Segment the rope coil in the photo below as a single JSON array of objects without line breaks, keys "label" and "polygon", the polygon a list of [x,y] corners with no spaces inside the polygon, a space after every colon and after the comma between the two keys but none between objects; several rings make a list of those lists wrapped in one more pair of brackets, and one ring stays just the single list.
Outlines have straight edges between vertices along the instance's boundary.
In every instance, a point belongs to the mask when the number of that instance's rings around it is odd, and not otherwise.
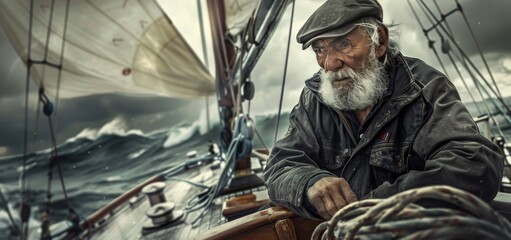
[{"label": "rope coil", "polygon": [[[473,195],[464,191],[448,186],[433,186],[409,190],[395,195],[387,199],[382,200],[376,199],[369,199],[353,203],[343,208],[336,213],[331,220],[318,225],[313,234],[311,239],[436,239],[440,238],[475,239],[511,239],[511,224],[494,210],[489,205]],[[438,207],[430,208],[425,208],[413,203],[424,199],[437,201],[458,206],[458,210]]]}]

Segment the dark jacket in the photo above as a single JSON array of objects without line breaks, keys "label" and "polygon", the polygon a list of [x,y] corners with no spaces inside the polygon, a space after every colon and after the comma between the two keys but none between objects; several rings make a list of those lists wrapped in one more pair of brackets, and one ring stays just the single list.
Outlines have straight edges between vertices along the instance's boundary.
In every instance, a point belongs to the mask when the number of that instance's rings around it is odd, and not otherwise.
[{"label": "dark jacket", "polygon": [[489,140],[480,134],[471,116],[461,101],[458,92],[450,81],[441,73],[418,59],[408,58],[398,54],[386,69],[389,86],[387,93],[369,115],[357,133],[353,131],[348,112],[340,112],[324,105],[317,91],[320,80],[317,75],[307,81],[299,101],[290,114],[290,125],[285,137],[276,142],[264,171],[264,178],[272,201],[306,217],[317,218],[314,209],[306,208],[307,204],[306,191],[313,183],[322,177],[333,176],[345,178],[359,199],[368,198],[385,198],[402,191],[423,186],[445,184],[465,190],[488,201],[495,197],[501,182],[504,156],[500,149]]}]

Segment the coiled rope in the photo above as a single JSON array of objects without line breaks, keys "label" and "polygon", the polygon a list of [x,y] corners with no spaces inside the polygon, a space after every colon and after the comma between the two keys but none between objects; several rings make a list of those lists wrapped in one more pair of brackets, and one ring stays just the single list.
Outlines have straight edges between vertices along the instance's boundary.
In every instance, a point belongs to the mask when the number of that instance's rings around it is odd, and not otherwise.
[{"label": "coiled rope", "polygon": [[[331,220],[318,225],[312,235],[312,239],[454,239],[511,239],[511,224],[494,210],[489,205],[473,195],[464,191],[448,186],[433,186],[409,190],[395,195],[387,199],[372,199],[364,200],[350,204],[338,211]],[[433,208],[425,208],[413,203],[423,199],[433,200],[457,206],[458,210],[437,207]]]}]

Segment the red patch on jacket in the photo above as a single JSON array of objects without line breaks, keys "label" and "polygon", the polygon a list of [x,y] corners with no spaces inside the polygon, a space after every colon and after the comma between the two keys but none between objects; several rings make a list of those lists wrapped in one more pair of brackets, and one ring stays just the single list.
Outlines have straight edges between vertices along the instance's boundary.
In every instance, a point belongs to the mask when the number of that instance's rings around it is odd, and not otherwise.
[{"label": "red patch on jacket", "polygon": [[379,132],[377,136],[377,138],[383,141],[388,142],[390,138],[390,133],[388,132]]}]

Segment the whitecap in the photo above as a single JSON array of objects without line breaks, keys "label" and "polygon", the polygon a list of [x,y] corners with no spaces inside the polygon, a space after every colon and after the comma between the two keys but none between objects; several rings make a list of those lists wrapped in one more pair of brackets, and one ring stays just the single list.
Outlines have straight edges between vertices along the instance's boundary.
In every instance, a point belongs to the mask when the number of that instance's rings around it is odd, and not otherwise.
[{"label": "whitecap", "polygon": [[189,139],[198,131],[199,131],[199,126],[197,122],[197,121],[192,124],[186,123],[181,123],[173,127],[169,130],[168,136],[166,140],[163,145],[163,147],[168,148],[179,144]]},{"label": "whitecap", "polygon": [[133,159],[137,158],[141,155],[147,150],[145,149],[141,149],[143,150],[140,150],[134,153],[129,154],[127,158],[129,159]]},{"label": "whitecap", "polygon": [[111,121],[103,125],[101,128],[97,129],[86,128],[84,129],[74,137],[68,139],[66,142],[73,142],[79,139],[95,140],[100,137],[104,135],[116,135],[121,136],[134,135],[145,136],[141,130],[137,129],[132,129],[128,130],[127,125],[123,118],[117,117]]},{"label": "whitecap", "polygon": [[108,182],[112,182],[116,181],[121,180],[121,176],[112,176],[105,178],[105,181]]}]

